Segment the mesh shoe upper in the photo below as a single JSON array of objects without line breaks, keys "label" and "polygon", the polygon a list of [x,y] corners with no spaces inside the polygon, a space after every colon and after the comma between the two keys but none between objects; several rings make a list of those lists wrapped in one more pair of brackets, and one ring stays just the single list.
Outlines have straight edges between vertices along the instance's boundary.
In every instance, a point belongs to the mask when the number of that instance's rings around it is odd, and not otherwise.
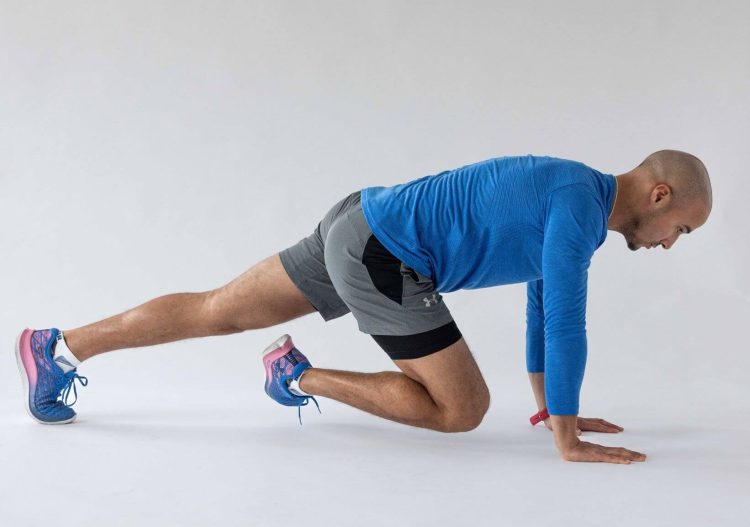
[{"label": "mesh shoe upper", "polygon": [[[88,382],[86,377],[79,376],[75,370],[65,373],[54,361],[52,355],[53,346],[60,331],[56,328],[34,331],[31,335],[30,346],[37,372],[36,386],[30,386],[30,407],[35,416],[42,421],[59,421],[71,419],[76,413],[69,407],[76,403],[77,391],[74,384],[77,379],[85,387]],[[72,389],[75,399],[70,403],[66,402]]]},{"label": "mesh shoe upper", "polygon": [[291,380],[298,379],[305,370],[312,367],[309,361],[293,344],[290,337],[286,336],[286,341],[283,336],[278,342],[284,342],[279,346],[265,354],[263,359],[266,372],[265,392],[277,402],[286,406],[303,406],[308,404],[310,399],[318,406],[317,402],[313,396],[305,395],[298,395],[290,391],[289,386]]}]

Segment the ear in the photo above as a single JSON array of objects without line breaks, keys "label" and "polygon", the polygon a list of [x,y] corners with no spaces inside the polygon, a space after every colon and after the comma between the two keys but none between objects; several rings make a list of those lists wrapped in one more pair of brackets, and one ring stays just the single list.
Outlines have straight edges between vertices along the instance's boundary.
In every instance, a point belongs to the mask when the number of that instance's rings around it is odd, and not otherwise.
[{"label": "ear", "polygon": [[664,183],[660,183],[653,188],[651,195],[651,201],[656,204],[661,205],[659,206],[667,205],[671,199],[673,195],[670,187]]}]

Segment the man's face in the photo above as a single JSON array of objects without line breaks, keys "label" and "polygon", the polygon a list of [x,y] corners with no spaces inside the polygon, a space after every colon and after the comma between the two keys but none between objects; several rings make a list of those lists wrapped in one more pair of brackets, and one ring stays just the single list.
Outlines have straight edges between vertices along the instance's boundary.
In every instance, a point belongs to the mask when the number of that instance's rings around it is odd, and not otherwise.
[{"label": "man's face", "polygon": [[626,240],[629,249],[635,251],[643,247],[649,248],[661,245],[666,249],[670,249],[674,244],[679,236],[697,228],[705,222],[708,216],[705,205],[701,203],[694,203],[687,207],[678,208],[668,206],[672,193],[667,196],[654,195],[646,208],[635,213],[624,227],[622,233]]}]

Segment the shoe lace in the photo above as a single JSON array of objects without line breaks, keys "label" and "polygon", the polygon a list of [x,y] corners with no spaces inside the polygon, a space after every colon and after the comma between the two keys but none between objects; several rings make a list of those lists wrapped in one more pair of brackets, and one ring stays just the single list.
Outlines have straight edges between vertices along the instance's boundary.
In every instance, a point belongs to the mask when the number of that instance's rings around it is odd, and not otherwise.
[{"label": "shoe lace", "polygon": [[[77,401],[77,390],[75,385],[75,381],[78,380],[81,385],[85,387],[88,383],[88,379],[84,376],[77,375],[77,371],[73,370],[65,375],[67,379],[66,383],[62,389],[60,399],[66,407],[72,407]],[[70,394],[71,390],[73,391],[74,399],[72,403],[68,403],[67,400]]]},{"label": "shoe lace", "polygon": [[298,417],[300,425],[302,425],[301,414],[301,407],[306,405],[308,404],[310,399],[314,402],[318,410],[318,412],[322,414],[322,411],[321,411],[318,403],[314,396],[305,396],[304,401],[299,404],[301,405],[298,405]]}]

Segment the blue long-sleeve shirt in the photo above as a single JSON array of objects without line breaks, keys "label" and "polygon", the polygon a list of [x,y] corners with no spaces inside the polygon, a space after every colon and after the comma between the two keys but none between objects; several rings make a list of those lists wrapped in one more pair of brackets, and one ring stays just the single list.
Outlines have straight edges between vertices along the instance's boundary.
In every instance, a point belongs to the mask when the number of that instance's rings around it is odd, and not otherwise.
[{"label": "blue long-sleeve shirt", "polygon": [[602,173],[579,162],[557,158],[527,155],[514,157],[498,157],[388,187],[373,186],[362,189],[361,200],[364,215],[373,233],[393,255],[422,274],[431,277],[438,291],[442,292],[527,282],[526,333],[526,361],[528,372],[545,372],[545,394],[549,413],[556,415],[577,415],[587,351],[585,319],[588,269],[593,253],[606,239],[608,218],[614,202],[616,183],[614,175]]}]

